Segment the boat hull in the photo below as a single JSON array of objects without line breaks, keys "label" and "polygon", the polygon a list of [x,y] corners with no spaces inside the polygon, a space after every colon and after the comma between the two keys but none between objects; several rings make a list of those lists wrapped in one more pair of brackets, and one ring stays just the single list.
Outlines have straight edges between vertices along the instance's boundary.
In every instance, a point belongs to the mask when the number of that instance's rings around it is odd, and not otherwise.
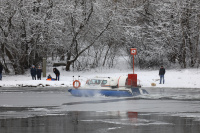
[{"label": "boat hull", "polygon": [[131,88],[130,90],[126,89],[128,90],[123,90],[107,89],[71,89],[67,90],[74,96],[83,97],[89,97],[99,95],[107,96],[118,97],[130,97],[134,96],[141,95],[142,92],[143,94],[143,90],[142,90],[139,88]]}]

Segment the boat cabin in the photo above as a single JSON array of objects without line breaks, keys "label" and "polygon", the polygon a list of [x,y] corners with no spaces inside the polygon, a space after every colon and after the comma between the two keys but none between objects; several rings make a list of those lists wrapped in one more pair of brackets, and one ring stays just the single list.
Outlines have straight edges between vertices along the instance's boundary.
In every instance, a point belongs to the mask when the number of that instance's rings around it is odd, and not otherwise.
[{"label": "boat cabin", "polygon": [[103,78],[95,78],[87,80],[86,83],[87,86],[94,86],[109,87],[115,88],[124,87],[128,87],[126,86],[127,82],[127,76],[121,76],[117,78],[109,78],[111,77]]}]

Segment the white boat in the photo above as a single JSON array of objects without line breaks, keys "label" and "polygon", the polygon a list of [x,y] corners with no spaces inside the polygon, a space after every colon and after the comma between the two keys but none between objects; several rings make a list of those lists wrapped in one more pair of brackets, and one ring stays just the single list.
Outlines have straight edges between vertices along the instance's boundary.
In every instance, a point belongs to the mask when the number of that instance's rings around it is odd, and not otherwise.
[{"label": "white boat", "polygon": [[93,96],[101,94],[99,95],[109,96],[122,97],[126,97],[135,96],[143,94],[147,94],[149,93],[145,90],[143,88],[142,90],[140,85],[135,86],[129,85],[128,84],[128,76],[121,76],[117,78],[112,78],[108,77],[104,78],[98,77],[87,80],[85,85],[82,87],[80,87],[80,81],[76,80],[73,83],[74,88],[69,89],[68,91],[74,96]]}]

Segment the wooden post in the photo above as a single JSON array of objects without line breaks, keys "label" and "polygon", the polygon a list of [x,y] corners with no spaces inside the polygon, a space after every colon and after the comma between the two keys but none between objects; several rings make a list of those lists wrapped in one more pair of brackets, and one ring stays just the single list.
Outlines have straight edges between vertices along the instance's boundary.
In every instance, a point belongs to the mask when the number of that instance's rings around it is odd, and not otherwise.
[{"label": "wooden post", "polygon": [[46,77],[46,58],[43,58],[43,68],[42,66],[43,77]]}]

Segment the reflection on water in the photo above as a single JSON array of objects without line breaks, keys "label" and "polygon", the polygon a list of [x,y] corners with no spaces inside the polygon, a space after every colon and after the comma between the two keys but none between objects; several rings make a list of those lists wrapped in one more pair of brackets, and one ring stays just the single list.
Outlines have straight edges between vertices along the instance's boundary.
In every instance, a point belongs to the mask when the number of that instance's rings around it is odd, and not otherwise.
[{"label": "reflection on water", "polygon": [[200,131],[200,122],[196,121],[192,118],[188,118],[184,117],[174,116],[170,114],[154,113],[149,113],[127,112],[117,112],[119,111],[111,112],[78,112],[66,112],[61,115],[55,115],[37,116],[25,118],[16,118],[0,119],[0,132],[3,133],[128,133],[132,132],[158,133],[199,133]]}]

